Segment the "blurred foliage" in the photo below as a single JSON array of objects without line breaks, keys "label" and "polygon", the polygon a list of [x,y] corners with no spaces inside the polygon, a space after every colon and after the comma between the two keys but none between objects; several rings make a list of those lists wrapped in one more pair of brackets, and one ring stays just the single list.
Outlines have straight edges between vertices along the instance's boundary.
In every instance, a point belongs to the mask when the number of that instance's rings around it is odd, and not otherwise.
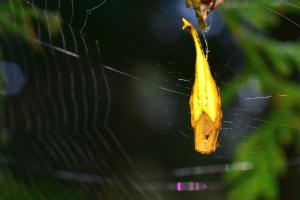
[{"label": "blurred foliage", "polygon": [[[24,200],[36,200],[45,199],[45,195],[49,200],[75,200],[82,199],[80,192],[76,191],[71,187],[66,186],[65,183],[63,186],[58,180],[46,178],[40,178],[39,180],[30,182],[26,182],[19,180],[12,175],[9,171],[5,170],[0,176],[0,199],[4,199],[17,200],[21,199]],[[57,190],[61,187],[62,189]]]},{"label": "blurred foliage", "polygon": [[[23,39],[31,45],[34,49],[41,49],[35,41],[36,37],[36,32],[34,28],[34,23],[37,22],[42,24],[46,27],[53,33],[57,33],[61,22],[61,20],[58,14],[50,12],[46,12],[43,10],[36,7],[24,4],[24,1],[20,0],[8,0],[0,2],[0,35],[2,39],[6,37],[18,37]],[[0,80],[1,86],[1,93],[4,89],[4,82],[2,70],[1,72]],[[0,62],[2,59],[2,55],[1,42],[0,45]],[[0,68],[3,70],[3,67]]]},{"label": "blurred foliage", "polygon": [[[280,191],[278,179],[287,172],[288,160],[284,148],[288,145],[296,147],[294,152],[299,153],[300,149],[300,118],[299,114],[300,109],[299,105],[300,99],[300,84],[295,77],[299,77],[300,67],[300,41],[283,41],[272,37],[272,29],[277,28],[284,28],[286,24],[293,23],[286,18],[287,15],[291,16],[299,14],[299,1],[277,1],[271,0],[237,1],[226,1],[219,9],[223,11],[226,24],[235,38],[242,47],[246,60],[244,69],[240,77],[236,77],[227,85],[222,90],[222,95],[223,105],[232,102],[241,85],[247,81],[249,77],[255,77],[259,80],[262,93],[272,95],[271,101],[265,118],[259,129],[251,134],[236,150],[233,162],[251,162],[254,169],[247,171],[232,171],[225,174],[225,179],[230,183],[229,200],[278,199]],[[287,94],[283,99],[279,94]]]},{"label": "blurred foliage", "polygon": [[[35,23],[42,23],[48,30],[54,34],[58,32],[61,20],[58,14],[49,12],[30,5],[25,5],[25,2],[21,0],[7,0],[5,1],[0,1],[0,34],[1,38],[0,43],[0,65],[3,65],[2,60],[2,55],[1,40],[8,38],[21,38],[31,45],[35,50],[39,50],[42,48],[35,42],[36,38],[36,32],[34,26]],[[45,180],[33,185],[19,181],[2,166],[0,169],[0,199],[25,199],[43,199],[42,191],[47,191],[53,199],[76,199],[76,193],[71,193],[65,189],[64,191],[65,195],[61,195],[62,191],[56,193],[57,182]],[[2,145],[5,140],[6,142],[7,132],[5,128],[4,109],[4,100],[3,96],[0,96],[0,145]],[[0,66],[0,95],[5,95],[5,85],[4,66]],[[39,192],[32,193],[33,189]]]},{"label": "blurred foliage", "polygon": [[7,0],[0,2],[0,33],[3,38],[4,33],[5,34],[10,36],[14,36],[22,38],[31,44],[31,45],[36,46],[36,43],[33,42],[36,38],[36,33],[34,27],[34,23],[37,22],[43,24],[47,29],[53,33],[57,33],[59,29],[61,22],[60,16],[58,14],[40,9],[37,7],[29,5],[25,5],[25,2],[21,0]]},{"label": "blurred foliage", "polygon": [[[232,171],[225,174],[225,178],[230,183],[229,200],[240,200],[245,199],[249,200],[260,199],[278,199],[280,190],[278,180],[287,171],[287,159],[284,149],[285,145],[293,145],[296,147],[295,151],[299,153],[300,141],[300,118],[299,114],[300,88],[299,82],[295,78],[300,73],[300,41],[282,41],[272,37],[272,28],[281,27],[285,27],[285,23],[292,23],[282,16],[297,14],[300,8],[296,6],[297,1],[287,1],[257,0],[255,1],[225,1],[221,9],[224,13],[225,22],[234,36],[243,49],[246,59],[245,67],[240,77],[236,77],[226,87],[222,88],[222,95],[223,105],[232,101],[240,87],[240,85],[246,82],[249,77],[255,77],[259,80],[262,93],[273,95],[265,118],[259,129],[250,135],[236,150],[234,158],[234,162],[251,162],[253,165],[253,169],[249,171]],[[278,96],[281,94],[287,94],[285,98]],[[279,110],[288,111],[293,112],[279,112]]]},{"label": "blurred foliage", "polygon": [[[21,0],[8,0],[0,2],[0,34],[1,38],[0,43],[0,65],[3,65],[2,60],[2,55],[1,40],[7,37],[16,37],[20,38],[24,40],[31,45],[34,49],[39,50],[42,48],[35,42],[36,38],[36,32],[34,26],[35,23],[40,23],[44,25],[48,30],[54,34],[58,32],[61,21],[60,17],[58,14],[51,12],[46,12],[43,10],[34,6],[29,5],[25,5],[25,2]],[[6,139],[6,132],[4,126],[4,119],[2,110],[3,102],[3,98],[0,98],[0,145],[5,137]],[[4,66],[0,66],[0,94],[4,95],[5,87]]]}]

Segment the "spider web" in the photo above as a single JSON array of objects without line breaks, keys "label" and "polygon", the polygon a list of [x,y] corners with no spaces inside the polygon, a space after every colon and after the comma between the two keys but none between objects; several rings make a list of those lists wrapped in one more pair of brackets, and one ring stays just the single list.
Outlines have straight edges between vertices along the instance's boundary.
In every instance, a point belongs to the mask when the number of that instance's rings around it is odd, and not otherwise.
[{"label": "spider web", "polygon": [[[109,0],[88,2],[68,0],[49,1],[44,0],[26,2],[30,6],[55,11],[62,15],[63,21],[58,35],[53,35],[50,30],[37,23],[37,36],[35,43],[41,46],[41,50],[34,50],[21,40],[3,37],[4,64],[15,70],[6,73],[13,77],[12,89],[6,88],[5,103],[7,113],[7,140],[1,153],[1,170],[9,174],[2,178],[7,185],[9,195],[20,192],[25,185],[27,190],[21,194],[32,199],[96,199],[179,199],[187,197],[212,197],[212,193],[207,193],[179,196],[173,191],[216,191],[223,190],[224,186],[220,179],[220,173],[229,170],[248,170],[252,168],[251,163],[226,164],[231,159],[233,150],[254,130],[258,129],[260,124],[265,123],[275,126],[281,126],[298,129],[290,125],[264,120],[265,110],[273,96],[259,93],[259,82],[252,76],[245,85],[241,85],[235,101],[229,106],[223,107],[224,114],[220,136],[220,146],[212,157],[203,157],[193,151],[193,131],[190,124],[189,97],[192,85],[195,55],[191,40],[180,28],[181,17],[197,20],[184,6],[184,2],[162,1],[140,3],[136,1],[125,2]],[[226,29],[221,14],[214,11],[208,20],[210,27],[206,34],[209,46],[209,58],[212,66],[220,66],[212,69],[219,85],[225,85],[234,77],[239,77],[243,67],[244,57],[239,46]],[[206,175],[210,178],[191,181],[185,177]],[[297,27],[300,25],[283,15],[283,19]],[[222,46],[221,54],[216,49],[217,45]],[[284,98],[288,95],[279,93],[277,97]],[[16,179],[18,188],[12,180]],[[277,113],[294,111],[284,110]],[[44,189],[48,185],[50,189]]]}]

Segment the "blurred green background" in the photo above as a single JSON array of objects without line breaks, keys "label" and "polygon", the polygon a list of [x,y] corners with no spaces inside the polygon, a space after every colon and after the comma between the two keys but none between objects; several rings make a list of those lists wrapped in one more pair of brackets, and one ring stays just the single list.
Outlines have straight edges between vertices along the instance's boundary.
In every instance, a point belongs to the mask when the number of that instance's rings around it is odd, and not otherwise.
[{"label": "blurred green background", "polygon": [[189,107],[188,102],[193,80],[195,54],[192,40],[189,34],[181,30],[181,17],[186,18],[197,24],[193,9],[186,8],[184,1],[159,0],[151,1],[93,1],[1,0],[0,5],[0,41],[1,97],[0,122],[1,126],[0,183],[0,198],[5,199],[220,199],[246,200],[259,199],[300,199],[298,188],[299,182],[300,121],[299,108],[300,93],[299,82],[300,58],[298,54],[300,47],[300,4],[296,1],[273,1],[267,0],[245,1],[227,1],[211,14],[207,21],[209,28],[204,34],[208,43],[209,61],[213,73],[221,91],[224,117],[220,138],[220,146],[214,154],[205,157],[193,151],[193,131],[190,125]]}]

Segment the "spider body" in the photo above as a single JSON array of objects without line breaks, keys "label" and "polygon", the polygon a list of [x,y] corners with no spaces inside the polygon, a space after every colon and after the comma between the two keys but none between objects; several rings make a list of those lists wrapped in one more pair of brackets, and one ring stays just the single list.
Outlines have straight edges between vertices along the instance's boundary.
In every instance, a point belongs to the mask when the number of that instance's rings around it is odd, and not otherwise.
[{"label": "spider body", "polygon": [[195,78],[191,96],[190,98],[191,122],[193,128],[195,133],[194,139],[195,143],[195,150],[203,154],[209,154],[215,151],[217,147],[218,143],[218,137],[221,124],[222,115],[221,106],[221,101],[219,91],[215,82],[211,74],[209,65],[203,51],[199,37],[197,32],[195,28],[191,23],[184,19],[183,20],[184,25],[183,29],[189,30],[193,38],[196,50]]}]

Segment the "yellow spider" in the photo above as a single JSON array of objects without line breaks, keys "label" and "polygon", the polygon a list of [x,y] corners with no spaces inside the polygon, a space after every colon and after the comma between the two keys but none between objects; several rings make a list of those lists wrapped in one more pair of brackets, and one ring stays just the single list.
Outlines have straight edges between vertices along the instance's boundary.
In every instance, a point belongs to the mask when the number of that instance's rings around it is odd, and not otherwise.
[{"label": "yellow spider", "polygon": [[183,20],[183,30],[189,30],[193,38],[196,50],[195,78],[191,96],[190,99],[191,123],[195,133],[194,139],[195,143],[195,150],[203,154],[209,154],[215,151],[218,144],[218,140],[219,130],[221,126],[222,111],[221,110],[221,101],[219,91],[213,78],[211,74],[209,65],[203,51],[199,37],[197,32],[193,25],[185,19],[181,19]]}]

